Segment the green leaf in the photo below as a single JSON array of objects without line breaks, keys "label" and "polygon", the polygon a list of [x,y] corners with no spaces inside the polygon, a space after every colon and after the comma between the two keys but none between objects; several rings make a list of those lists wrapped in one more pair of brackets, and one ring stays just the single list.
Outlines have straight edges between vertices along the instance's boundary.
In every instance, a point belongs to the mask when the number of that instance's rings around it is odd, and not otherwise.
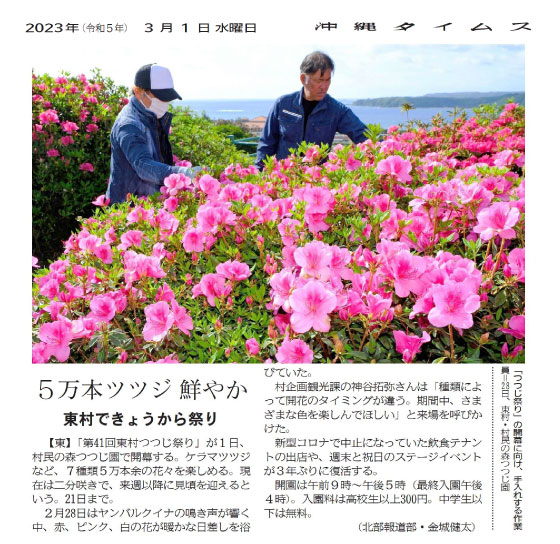
[{"label": "green leaf", "polygon": [[368,362],[370,361],[372,357],[370,355],[360,351],[350,351],[346,353],[345,352],[345,357],[348,358],[358,359],[364,361]]},{"label": "green leaf", "polygon": [[449,358],[446,357],[440,357],[432,361],[432,364],[440,364],[444,363],[445,360]]},{"label": "green leaf", "polygon": [[132,339],[125,334],[122,330],[117,329],[113,330],[109,333],[109,341],[112,345],[116,347],[125,348],[130,347],[132,343]]},{"label": "green leaf", "polygon": [[390,340],[388,336],[381,336],[378,340],[378,341],[384,348],[388,350],[392,349],[392,345]]},{"label": "green leaf", "polygon": [[494,298],[494,306],[497,307],[501,306],[505,303],[507,299],[507,295],[506,294],[505,289],[503,289],[499,291],[499,292]]}]

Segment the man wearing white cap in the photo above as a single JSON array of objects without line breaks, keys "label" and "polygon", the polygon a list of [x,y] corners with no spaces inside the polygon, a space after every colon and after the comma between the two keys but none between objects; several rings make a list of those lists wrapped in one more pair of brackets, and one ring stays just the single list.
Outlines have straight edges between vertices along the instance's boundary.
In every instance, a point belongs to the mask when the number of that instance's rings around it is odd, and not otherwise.
[{"label": "man wearing white cap", "polygon": [[115,121],[111,133],[111,171],[107,194],[112,204],[125,201],[128,193],[140,196],[148,196],[159,191],[166,177],[174,173],[181,173],[193,177],[201,167],[190,168],[173,166],[173,156],[169,137],[172,115],[168,110],[170,101],[182,98],[175,90],[171,74],[167,68],[154,64],[149,64],[141,67],[136,73],[131,101],[122,109]]}]

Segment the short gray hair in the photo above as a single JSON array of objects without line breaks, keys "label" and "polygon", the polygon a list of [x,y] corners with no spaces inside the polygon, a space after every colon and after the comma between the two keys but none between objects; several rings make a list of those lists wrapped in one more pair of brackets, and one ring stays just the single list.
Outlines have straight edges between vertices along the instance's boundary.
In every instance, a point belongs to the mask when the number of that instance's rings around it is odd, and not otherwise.
[{"label": "short gray hair", "polygon": [[322,76],[326,70],[330,70],[334,72],[334,63],[328,55],[320,51],[314,51],[306,56],[303,60],[300,67],[300,72],[303,74],[313,74],[320,70]]}]

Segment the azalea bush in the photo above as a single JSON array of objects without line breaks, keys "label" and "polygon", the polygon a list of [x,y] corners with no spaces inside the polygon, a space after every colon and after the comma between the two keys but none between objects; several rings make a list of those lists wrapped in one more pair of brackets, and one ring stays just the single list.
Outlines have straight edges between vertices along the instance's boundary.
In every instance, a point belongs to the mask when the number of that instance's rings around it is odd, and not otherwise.
[{"label": "azalea bush", "polygon": [[524,208],[524,108],[509,103],[491,123],[460,117],[448,125],[439,120],[430,128],[402,132],[391,126],[385,140],[329,149],[304,144],[291,157],[282,160],[268,159],[261,173],[253,166],[229,165],[217,176],[202,172],[194,179],[175,174],[166,179],[162,194],[96,210],[66,242],[63,256],[48,267],[35,272],[33,291],[33,362],[90,363],[487,363],[524,361]]},{"label": "azalea bush", "polygon": [[77,216],[89,216],[93,212],[92,199],[106,190],[110,169],[110,132],[115,119],[123,105],[127,103],[127,88],[115,85],[111,79],[102,77],[98,70],[89,78],[84,75],[71,76],[67,73],[55,78],[47,74],[40,75],[32,74],[32,153],[33,253],[43,262],[56,257],[63,249],[62,242],[78,225]]},{"label": "azalea bush", "polygon": [[[110,172],[110,132],[117,115],[129,99],[130,92],[125,86],[118,86],[109,78],[104,77],[96,69],[89,78],[83,74],[75,76],[65,73],[58,77],[32,74],[32,149],[33,253],[43,264],[56,258],[63,249],[62,243],[78,225],[78,217],[89,217],[93,212],[92,200],[106,190]],[[233,162],[248,164],[248,155],[237,150],[225,135],[207,119],[197,116],[185,108],[176,108],[170,138],[177,154],[197,165],[203,165],[215,172]]]},{"label": "azalea bush", "polygon": [[237,149],[220,126],[215,124],[209,119],[199,115],[184,107],[173,107],[172,111],[174,115],[173,126],[170,136],[170,140],[175,154],[195,165],[203,165],[216,175],[231,163],[237,163],[248,166],[251,162],[251,158],[245,153]]}]

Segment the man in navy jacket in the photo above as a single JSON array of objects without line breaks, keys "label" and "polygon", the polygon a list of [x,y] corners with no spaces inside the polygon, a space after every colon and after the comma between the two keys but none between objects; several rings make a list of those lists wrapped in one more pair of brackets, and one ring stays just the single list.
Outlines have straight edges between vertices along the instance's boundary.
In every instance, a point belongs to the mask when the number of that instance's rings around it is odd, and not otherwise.
[{"label": "man in navy jacket", "polygon": [[258,144],[256,163],[262,169],[264,159],[268,156],[276,156],[277,160],[290,156],[289,148],[296,149],[302,141],[317,144],[325,143],[331,146],[337,131],[346,135],[356,144],[367,140],[364,134],[366,127],[350,109],[327,94],[330,85],[334,64],[331,58],[324,53],[316,51],[306,56],[300,67],[300,79],[303,87],[300,91],[280,97],[275,103],[269,114]]}]

